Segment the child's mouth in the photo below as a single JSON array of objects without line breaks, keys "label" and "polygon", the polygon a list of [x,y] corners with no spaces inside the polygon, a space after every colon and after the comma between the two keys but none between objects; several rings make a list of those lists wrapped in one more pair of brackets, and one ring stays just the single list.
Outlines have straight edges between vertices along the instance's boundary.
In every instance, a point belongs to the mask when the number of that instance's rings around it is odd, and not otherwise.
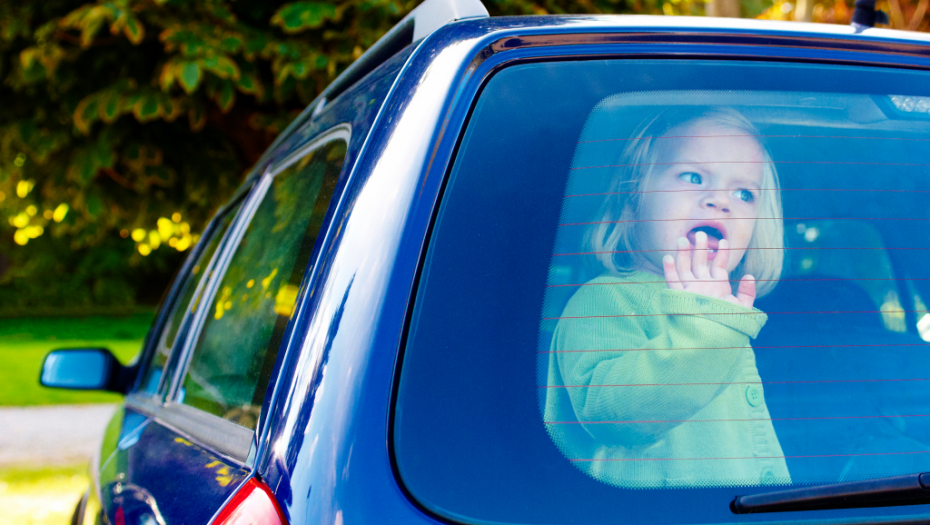
[{"label": "child's mouth", "polygon": [[707,236],[708,259],[712,259],[715,255],[718,249],[719,241],[725,237],[719,229],[707,225],[697,227],[688,232],[687,237],[688,240],[692,246],[696,246],[696,234],[699,232],[704,232]]}]

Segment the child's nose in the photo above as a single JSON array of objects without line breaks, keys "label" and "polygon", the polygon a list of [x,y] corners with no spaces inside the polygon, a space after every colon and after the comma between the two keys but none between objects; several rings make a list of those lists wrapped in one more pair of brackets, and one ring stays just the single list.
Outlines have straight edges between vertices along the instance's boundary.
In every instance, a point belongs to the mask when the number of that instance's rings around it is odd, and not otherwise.
[{"label": "child's nose", "polygon": [[731,205],[727,191],[710,191],[703,199],[702,206],[718,210],[724,213],[729,213]]}]

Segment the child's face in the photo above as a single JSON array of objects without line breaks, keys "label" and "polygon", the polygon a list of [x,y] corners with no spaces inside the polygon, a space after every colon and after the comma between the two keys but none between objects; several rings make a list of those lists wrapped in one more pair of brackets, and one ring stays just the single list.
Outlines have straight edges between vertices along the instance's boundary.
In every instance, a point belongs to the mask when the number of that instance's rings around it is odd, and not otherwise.
[{"label": "child's face", "polygon": [[763,175],[763,152],[756,139],[740,131],[705,122],[698,121],[671,129],[665,136],[682,138],[664,138],[657,141],[657,165],[644,187],[637,225],[637,236],[642,250],[657,250],[643,253],[647,261],[645,270],[662,275],[662,258],[667,254],[675,255],[677,239],[685,236],[694,248],[696,232],[703,231],[708,235],[708,263],[716,256],[719,240],[726,238],[731,248],[726,270],[731,271],[740,263],[751,240],[757,216]]}]

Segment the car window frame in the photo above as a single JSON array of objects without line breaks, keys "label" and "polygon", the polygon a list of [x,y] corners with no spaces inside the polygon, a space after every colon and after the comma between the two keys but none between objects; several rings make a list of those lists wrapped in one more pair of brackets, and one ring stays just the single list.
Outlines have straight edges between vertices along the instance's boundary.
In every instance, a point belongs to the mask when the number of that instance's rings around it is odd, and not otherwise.
[{"label": "car window frame", "polygon": [[[285,158],[270,165],[247,192],[237,216],[227,231],[209,266],[214,274],[200,284],[202,297],[195,311],[186,315],[183,338],[181,333],[172,354],[177,359],[167,365],[176,367],[170,385],[160,385],[165,394],[160,398],[134,399],[135,403],[147,409],[157,420],[178,432],[193,438],[198,442],[230,460],[251,467],[257,450],[257,439],[262,421],[253,430],[176,401],[187,372],[211,305],[231,261],[275,177],[300,159],[336,140],[343,140],[349,146],[351,138],[351,127],[347,124],[339,124],[327,130]],[[274,373],[267,386],[263,407],[270,402],[269,393],[274,391]],[[305,274],[315,265],[312,257],[303,278],[298,298],[309,284]],[[338,204],[340,197],[338,193],[333,195],[329,208]],[[323,241],[325,232],[321,231],[318,243]],[[289,344],[287,337],[282,342],[282,348]],[[341,177],[348,166],[343,165]]]},{"label": "car window frame", "polygon": [[[250,182],[214,214],[194,248],[190,253],[179,271],[171,290],[172,296],[159,311],[159,323],[145,351],[146,355],[139,369],[132,392],[135,395],[160,401],[164,401],[167,385],[165,379],[168,375],[163,372],[178,366],[178,352],[187,336],[192,313],[185,313],[178,325],[174,343],[164,367],[157,389],[153,393],[142,392],[142,381],[151,368],[165,331],[180,304],[184,287],[190,281],[192,268],[217,233],[222,219],[230,213],[235,213],[228,229],[220,240],[216,250],[207,262],[203,275],[208,276],[218,255],[223,249],[228,239],[227,235],[239,217],[239,210],[233,211],[237,206],[241,206],[247,198],[254,185]],[[202,292],[209,278],[199,280],[191,298],[195,298]]]}]

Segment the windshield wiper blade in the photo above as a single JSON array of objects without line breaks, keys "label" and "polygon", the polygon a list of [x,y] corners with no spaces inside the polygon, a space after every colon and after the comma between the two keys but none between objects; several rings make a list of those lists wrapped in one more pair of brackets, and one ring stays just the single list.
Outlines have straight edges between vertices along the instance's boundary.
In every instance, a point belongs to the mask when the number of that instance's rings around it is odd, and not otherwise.
[{"label": "windshield wiper blade", "polygon": [[737,496],[730,504],[731,511],[736,514],[794,511],[874,507],[922,504],[930,503],[930,472],[900,476],[809,487],[742,496]]}]

